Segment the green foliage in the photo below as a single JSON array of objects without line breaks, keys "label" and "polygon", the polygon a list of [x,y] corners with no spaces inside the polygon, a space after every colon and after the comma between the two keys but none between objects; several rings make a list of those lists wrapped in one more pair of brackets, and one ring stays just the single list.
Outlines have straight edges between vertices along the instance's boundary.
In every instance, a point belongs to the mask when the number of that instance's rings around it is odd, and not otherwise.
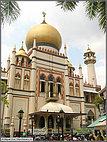
[{"label": "green foliage", "polygon": [[20,9],[17,2],[15,1],[1,1],[1,22],[4,26],[4,23],[9,23],[10,24],[17,19],[17,18],[20,14]]},{"label": "green foliage", "polygon": [[[98,19],[100,28],[105,32],[106,30],[106,2],[104,1],[88,1],[84,2],[84,5],[86,9],[85,12],[86,10],[86,15],[88,16],[90,20],[94,20],[92,19],[96,18]],[[73,11],[77,5],[78,1],[58,1],[56,5],[59,6],[61,6],[61,10],[62,8],[65,12],[66,9],[66,11],[68,10]]]},{"label": "green foliage", "polygon": [[77,5],[78,2],[76,1],[58,1],[56,5],[58,6],[61,5],[61,9],[65,10],[64,11],[68,10],[73,11]]},{"label": "green foliage", "polygon": [[86,13],[90,19],[92,19],[96,17],[98,19],[100,28],[102,28],[104,31],[105,33],[106,29],[106,12],[105,8],[106,10],[105,1],[101,2],[102,1],[91,2],[93,1],[87,1],[86,4]]},{"label": "green foliage", "polygon": [[[1,81],[1,94],[4,93],[4,95],[7,91],[8,93],[7,84],[3,81]],[[2,97],[1,96],[1,100],[5,105],[6,103],[7,108],[9,103],[6,98]]]},{"label": "green foliage", "polygon": [[99,104],[104,104],[104,101],[102,96],[96,95],[94,102],[94,103],[98,109],[100,109],[99,106]]},{"label": "green foliage", "polygon": [[6,98],[2,97],[1,96],[1,101],[5,103],[4,104],[8,107],[9,103]]},{"label": "green foliage", "polygon": [[7,85],[4,81],[1,81],[1,93],[5,93],[8,92]]}]

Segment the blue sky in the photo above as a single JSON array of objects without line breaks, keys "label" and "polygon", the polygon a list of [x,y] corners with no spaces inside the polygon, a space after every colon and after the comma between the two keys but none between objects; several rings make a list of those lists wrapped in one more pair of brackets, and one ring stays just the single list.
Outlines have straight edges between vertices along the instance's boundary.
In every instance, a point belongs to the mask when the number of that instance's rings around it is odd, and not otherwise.
[{"label": "blue sky", "polygon": [[16,44],[16,49],[18,50],[21,46],[22,41],[24,41],[24,48],[26,51],[25,40],[27,32],[34,26],[41,23],[43,18],[42,16],[42,12],[45,11],[46,13],[46,22],[49,24],[53,26],[58,30],[61,35],[62,39],[62,46],[60,52],[64,53],[64,46],[66,42],[67,49],[67,53],[69,61],[72,63],[76,70],[75,71],[78,75],[78,69],[79,63],[80,61],[83,69],[84,77],[84,79],[87,78],[87,74],[86,65],[84,65],[83,59],[83,55],[87,48],[89,43],[91,50],[95,52],[96,54],[97,64],[96,62],[95,67],[97,78],[97,82],[102,85],[103,88],[105,86],[106,76],[106,71],[105,73],[106,67],[105,68],[106,62],[106,36],[99,27],[97,19],[96,19],[92,21],[89,20],[85,13],[85,10],[83,6],[83,2],[80,2],[74,11],[72,12],[69,11],[65,12],[59,7],[56,7],[56,2],[54,1],[44,1],[46,2],[40,1],[30,1],[21,1],[19,2],[18,2],[21,9],[21,14],[19,18],[13,23],[9,26],[7,23],[4,27],[4,29],[2,26],[1,35],[1,60],[2,64],[1,65],[2,67],[6,67],[6,61],[9,54],[11,55],[12,50],[15,44]]}]

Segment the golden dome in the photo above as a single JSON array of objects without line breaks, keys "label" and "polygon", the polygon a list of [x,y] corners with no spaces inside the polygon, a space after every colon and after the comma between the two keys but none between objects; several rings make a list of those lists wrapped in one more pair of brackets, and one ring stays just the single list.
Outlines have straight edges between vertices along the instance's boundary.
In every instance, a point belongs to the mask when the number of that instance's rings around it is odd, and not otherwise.
[{"label": "golden dome", "polygon": [[16,56],[20,55],[28,57],[28,55],[23,48],[23,43],[22,41],[22,45],[20,49],[18,49],[20,50],[16,52]]},{"label": "golden dome", "polygon": [[60,35],[58,31],[54,27],[50,25],[45,22],[45,18],[42,23],[31,28],[29,32],[27,33],[26,40],[26,45],[28,50],[32,47],[34,40],[34,35],[36,35],[36,40],[37,46],[46,45],[51,46],[59,50],[61,48],[62,40]]},{"label": "golden dome", "polygon": [[95,52],[92,52],[90,48],[89,49],[89,45],[88,44],[88,49],[87,50],[84,54],[84,56],[89,53],[91,53],[95,54]]}]

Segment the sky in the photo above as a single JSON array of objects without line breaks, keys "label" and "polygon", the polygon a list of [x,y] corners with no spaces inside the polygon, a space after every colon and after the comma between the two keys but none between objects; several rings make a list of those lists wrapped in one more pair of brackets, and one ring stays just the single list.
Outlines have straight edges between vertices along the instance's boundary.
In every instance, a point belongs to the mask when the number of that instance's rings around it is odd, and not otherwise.
[{"label": "sky", "polygon": [[54,1],[19,1],[18,3],[21,10],[21,14],[15,22],[10,25],[6,24],[2,27],[1,28],[1,65],[2,67],[6,67],[6,62],[9,55],[9,53],[11,58],[11,56],[14,45],[16,45],[16,50],[18,51],[21,46],[22,40],[24,43],[24,48],[27,53],[25,42],[25,39],[28,32],[32,27],[42,22],[43,18],[42,12],[44,11],[46,14],[46,22],[56,28],[59,32],[62,38],[62,46],[60,50],[61,53],[64,53],[64,46],[66,43],[67,49],[67,53],[68,59],[72,64],[75,68],[75,74],[79,74],[79,69],[78,71],[79,63],[81,63],[82,67],[84,81],[87,80],[87,67],[84,63],[83,56],[84,53],[87,49],[89,44],[90,49],[95,52],[96,57],[95,72],[96,70],[97,83],[99,86],[100,84],[102,88],[105,87],[106,81],[106,36],[100,28],[98,24],[98,23],[97,19],[91,20],[87,17],[85,11],[84,2],[80,2],[74,11],[64,11],[59,7],[61,6],[56,6],[56,2]]}]

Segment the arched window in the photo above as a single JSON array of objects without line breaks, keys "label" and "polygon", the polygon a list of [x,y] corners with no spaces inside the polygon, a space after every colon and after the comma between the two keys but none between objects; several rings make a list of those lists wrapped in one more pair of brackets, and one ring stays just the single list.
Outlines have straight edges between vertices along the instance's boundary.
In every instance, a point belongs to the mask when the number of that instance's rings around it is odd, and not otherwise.
[{"label": "arched window", "polygon": [[40,77],[40,92],[45,92],[45,88],[46,84],[45,81],[45,75],[42,74]]},{"label": "arched window", "polygon": [[16,63],[18,65],[19,60],[17,56]]},{"label": "arched window", "polygon": [[58,94],[61,94],[61,80],[59,76],[56,80],[57,82],[56,89]]},{"label": "arched window", "polygon": [[70,95],[73,96],[74,95],[73,92],[73,84],[71,82],[69,85],[70,93]]},{"label": "arched window", "polygon": [[90,96],[86,95],[86,102],[89,102],[89,97]]},{"label": "arched window", "polygon": [[21,66],[22,66],[24,62],[24,58],[22,58],[21,62]]},{"label": "arched window", "polygon": [[48,81],[54,81],[54,79],[52,75],[51,74],[48,78]]},{"label": "arched window", "polygon": [[89,110],[87,117],[88,119],[88,124],[91,124],[93,122],[94,118],[94,112],[93,114],[92,110]]},{"label": "arched window", "polygon": [[79,85],[77,83],[75,86],[76,92],[76,96],[79,96]]},{"label": "arched window", "polygon": [[53,97],[53,95],[55,91],[55,90],[54,77],[51,75],[49,75],[48,80],[48,93],[49,97]]},{"label": "arched window", "polygon": [[71,122],[70,124],[70,118],[68,117],[66,117],[66,128],[71,128],[71,124],[70,126]]},{"label": "arched window", "polygon": [[51,114],[48,118],[48,128],[54,128],[54,121],[52,116]]},{"label": "arched window", "polygon": [[20,75],[18,72],[15,76],[15,87],[16,89],[20,89],[20,80],[21,82],[20,78],[21,80]]},{"label": "arched window", "polygon": [[39,121],[39,128],[41,128],[45,127],[45,120],[43,116],[42,115]]},{"label": "arched window", "polygon": [[28,90],[29,88],[29,76],[27,74],[24,78],[24,90]]}]

